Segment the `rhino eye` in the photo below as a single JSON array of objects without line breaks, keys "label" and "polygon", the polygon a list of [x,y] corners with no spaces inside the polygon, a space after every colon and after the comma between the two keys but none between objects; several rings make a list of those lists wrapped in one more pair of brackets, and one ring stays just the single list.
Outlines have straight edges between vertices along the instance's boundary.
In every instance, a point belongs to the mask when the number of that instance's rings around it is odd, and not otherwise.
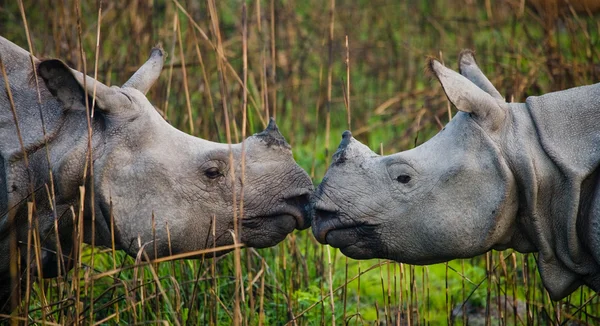
[{"label": "rhino eye", "polygon": [[212,167],[210,168],[209,168],[204,172],[207,177],[211,179],[215,179],[223,175],[217,167]]},{"label": "rhino eye", "polygon": [[399,182],[405,184],[409,182],[410,182],[411,178],[409,175],[401,175],[396,178],[396,180]]},{"label": "rhino eye", "polygon": [[397,182],[407,186],[398,186],[403,189],[402,191],[406,190],[405,188],[412,187],[413,182],[410,181],[414,178],[418,178],[418,173],[413,167],[406,163],[402,162],[393,162],[387,166],[387,170],[390,182]]}]

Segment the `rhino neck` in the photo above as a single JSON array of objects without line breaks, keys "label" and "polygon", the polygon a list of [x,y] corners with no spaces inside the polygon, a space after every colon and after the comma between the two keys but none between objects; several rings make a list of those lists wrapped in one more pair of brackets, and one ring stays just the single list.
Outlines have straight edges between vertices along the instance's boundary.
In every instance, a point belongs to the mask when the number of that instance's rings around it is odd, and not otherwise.
[{"label": "rhino neck", "polygon": [[[44,83],[40,83],[41,105],[38,101],[38,93],[35,85],[31,84],[31,69],[11,69],[7,71],[13,97],[14,108],[17,118],[21,139],[19,139],[14,118],[12,114],[13,106],[4,94],[0,94],[0,157],[0,225],[0,256],[8,249],[7,239],[4,235],[16,228],[18,238],[26,244],[28,223],[27,214],[27,202],[35,199],[36,214],[41,238],[45,239],[44,247],[50,250],[41,252],[45,254],[55,250],[56,246],[54,223],[57,218],[62,241],[63,253],[68,255],[70,239],[72,235],[70,206],[78,207],[79,186],[85,184],[83,177],[86,154],[88,148],[87,125],[84,110],[64,110],[61,103],[51,96]],[[101,153],[102,145],[99,137],[103,131],[101,116],[93,122],[94,136],[92,146],[95,157]],[[52,272],[45,267],[55,268],[52,257],[42,257],[44,263],[44,275],[53,276]],[[8,267],[7,263],[0,262],[0,273]],[[0,77],[0,88],[4,89],[5,79]],[[6,53],[2,53],[2,61],[6,64]],[[29,58],[20,60],[30,66]],[[51,182],[49,171],[52,171],[54,183]],[[53,196],[54,203],[50,203],[49,196]],[[15,222],[9,224],[9,217]],[[15,59],[10,64],[20,61]],[[54,191],[50,195],[47,190]],[[4,45],[0,41],[0,48]]]},{"label": "rhino neck", "polygon": [[[563,161],[560,157],[572,155],[582,155],[582,153],[566,153],[573,149],[556,142],[568,142],[571,135],[569,130],[587,125],[576,118],[569,120],[566,113],[556,124],[546,121],[555,113],[558,120],[558,105],[547,110],[538,106],[550,99],[536,100],[528,99],[527,104],[511,104],[511,125],[505,136],[504,150],[516,180],[519,191],[519,204],[516,231],[510,246],[519,251],[525,252],[538,251],[538,266],[545,286],[553,299],[559,299],[569,294],[584,282],[587,275],[593,275],[599,271],[598,265],[583,245],[584,241],[581,233],[577,229],[578,220],[581,220],[582,198],[581,194],[587,190],[582,187],[583,182],[589,175],[581,174],[581,169],[590,159],[581,160],[571,157],[572,163]],[[590,130],[588,135],[579,135],[579,137],[593,137],[594,131]],[[539,115],[545,116],[541,121]]]},{"label": "rhino neck", "polygon": [[600,142],[600,97],[600,83],[597,84],[573,88],[536,97],[529,97],[526,101],[527,107],[531,115],[533,123],[538,133],[540,143],[548,155],[564,174],[580,182],[591,174],[600,164],[600,151],[597,146]]},{"label": "rhino neck", "polygon": [[[552,243],[556,257],[540,257],[540,269],[543,273],[545,268],[551,276],[557,269],[556,265],[561,265],[578,276],[578,282],[585,283],[600,292],[600,207],[599,171],[600,163],[600,124],[600,83],[528,98],[527,105],[538,134],[540,144],[560,172],[557,179],[561,181],[560,191],[555,194],[551,203],[555,236]],[[560,273],[555,273],[557,278],[561,277]],[[558,260],[561,264],[557,264],[554,260]]]},{"label": "rhino neck", "polygon": [[[28,173],[25,167],[25,153],[30,161],[30,171],[34,171],[43,161],[38,161],[35,153],[45,151],[40,151],[46,143],[50,143],[57,137],[64,122],[64,117],[61,104],[53,98],[41,79],[38,84],[41,103],[38,103],[38,92],[34,78],[31,59],[29,53],[0,36],[0,59],[5,67],[7,75],[7,79],[0,77],[0,87],[3,91],[8,83],[10,87],[13,101],[10,101],[5,91],[0,93],[0,144],[0,156],[3,160],[3,168],[0,172],[0,176],[4,177],[5,196],[0,195],[0,200],[5,202],[3,206],[8,210],[12,208],[28,196],[30,191],[28,184],[33,181],[34,186],[44,185],[45,177]],[[47,163],[44,175],[47,176]],[[2,210],[0,216],[7,212]]]}]

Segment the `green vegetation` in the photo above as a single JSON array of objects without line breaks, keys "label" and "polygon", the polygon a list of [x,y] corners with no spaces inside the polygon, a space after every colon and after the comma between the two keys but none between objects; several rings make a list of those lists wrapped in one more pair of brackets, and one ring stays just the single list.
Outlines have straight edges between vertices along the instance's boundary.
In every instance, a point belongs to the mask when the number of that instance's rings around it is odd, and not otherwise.
[{"label": "green vegetation", "polygon": [[[600,21],[587,13],[561,12],[558,17],[535,11],[516,0],[494,1],[485,0],[337,1],[331,13],[332,1],[246,1],[248,72],[248,131],[260,132],[269,116],[275,116],[281,130],[293,147],[296,160],[319,184],[343,130],[351,128],[355,137],[373,149],[387,154],[414,147],[434,135],[448,121],[451,108],[439,86],[424,73],[426,55],[436,56],[455,69],[460,49],[475,48],[479,64],[501,93],[518,102],[529,96],[600,81]],[[508,250],[470,259],[423,267],[376,260],[358,261],[348,259],[336,250],[318,245],[309,230],[291,235],[277,247],[262,250],[242,249],[242,287],[236,288],[234,256],[143,264],[121,252],[87,247],[82,254],[81,267],[66,276],[33,284],[28,316],[22,306],[20,316],[36,322],[102,324],[132,323],[233,324],[237,313],[243,325],[409,323],[422,324],[467,323],[520,324],[599,323],[600,297],[585,287],[561,302],[551,302],[541,283],[532,254],[524,255]],[[0,34],[27,49],[28,28],[36,57],[57,57],[81,71],[80,35],[88,74],[94,75],[99,6],[102,2],[98,70],[99,81],[121,85],[146,58],[152,45],[161,41],[169,56],[160,80],[149,93],[150,100],[179,129],[213,141],[226,141],[224,110],[228,110],[234,143],[242,139],[243,80],[243,1],[84,1],[78,5],[72,1],[24,1],[27,29],[17,3],[0,2]],[[345,59],[349,51],[349,71]],[[190,92],[189,104],[184,89]]]}]

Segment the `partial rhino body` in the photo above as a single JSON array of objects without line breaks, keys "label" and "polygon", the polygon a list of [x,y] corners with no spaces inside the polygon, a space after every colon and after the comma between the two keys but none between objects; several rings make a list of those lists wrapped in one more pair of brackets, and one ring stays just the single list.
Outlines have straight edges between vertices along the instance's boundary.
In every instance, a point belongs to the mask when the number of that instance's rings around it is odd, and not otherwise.
[{"label": "partial rhino body", "polygon": [[[295,162],[290,148],[272,119],[266,130],[245,139],[243,144],[230,145],[211,142],[186,134],[167,124],[144,95],[158,77],[162,68],[164,52],[154,48],[148,61],[121,87],[109,87],[69,68],[58,60],[40,61],[34,57],[35,73],[29,53],[4,38],[0,38],[0,60],[7,77],[0,76],[0,239],[0,305],[5,306],[8,296],[16,295],[17,284],[10,283],[9,262],[20,260],[19,278],[23,279],[32,262],[26,260],[28,227],[28,202],[34,202],[34,223],[38,225],[41,247],[43,276],[47,277],[68,271],[73,242],[74,226],[80,208],[80,186],[86,186],[83,206],[84,238],[86,243],[111,247],[113,234],[116,247],[134,256],[144,244],[149,258],[233,244],[234,206],[238,212],[243,188],[243,214],[240,218],[241,241],[248,246],[261,248],[275,245],[295,229],[304,229],[310,225],[308,201],[314,187],[309,177]],[[85,160],[88,156],[88,117],[85,109],[90,107],[95,106],[91,120],[91,163]],[[245,155],[245,173],[242,181],[242,155]],[[57,257],[58,248],[63,255]]]},{"label": "partial rhino body", "polygon": [[344,254],[357,259],[384,258],[414,264],[429,264],[476,256],[493,249],[500,250],[512,248],[520,252],[538,252],[537,261],[543,282],[553,299],[562,299],[584,283],[599,292],[600,285],[600,84],[579,87],[526,99],[526,103],[507,103],[477,66],[472,51],[463,51],[460,56],[460,75],[434,60],[430,61],[430,69],[440,82],[447,96],[460,112],[434,137],[414,149],[386,156],[379,156],[346,132],[329,169],[314,196],[315,215],[312,230],[319,241],[341,249]]}]

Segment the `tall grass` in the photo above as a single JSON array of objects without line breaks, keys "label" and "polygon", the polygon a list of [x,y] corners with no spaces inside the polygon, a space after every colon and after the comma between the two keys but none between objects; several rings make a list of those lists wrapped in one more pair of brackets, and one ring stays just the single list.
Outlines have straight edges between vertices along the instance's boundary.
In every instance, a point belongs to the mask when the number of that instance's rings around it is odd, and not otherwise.
[{"label": "tall grass", "polygon": [[[519,0],[491,1],[460,0],[408,1],[379,0],[369,1],[181,1],[142,2],[112,1],[28,1],[0,4],[0,33],[40,57],[56,57],[108,84],[121,84],[144,62],[152,46],[161,41],[169,54],[162,76],[148,96],[173,126],[202,138],[232,143],[264,128],[270,116],[276,116],[280,128],[293,147],[297,162],[319,183],[342,131],[351,128],[355,136],[374,149],[389,153],[411,148],[427,140],[446,123],[453,113],[440,88],[422,73],[426,55],[435,55],[454,68],[461,48],[475,48],[479,64],[502,94],[515,101],[523,101],[527,96],[600,81],[600,22],[590,14],[567,10],[554,16],[535,11]],[[273,325],[348,324],[525,324],[600,323],[600,297],[585,287],[560,302],[551,301],[540,280],[533,254],[522,255],[511,250],[430,266],[416,266],[376,260],[360,262],[344,257],[339,251],[318,245],[309,232],[296,232],[275,248],[256,250],[233,245],[234,253],[216,258],[211,250],[203,251],[203,259],[185,260],[161,259],[147,264],[142,253],[134,259],[117,250],[83,245],[78,228],[73,233],[81,249],[74,269],[67,276],[27,283],[27,298],[11,318],[13,322],[106,324],[129,323]],[[84,211],[75,207],[70,217],[75,221]],[[238,213],[243,210],[243,198],[237,198]],[[33,231],[30,238],[34,245],[40,236]]]}]

